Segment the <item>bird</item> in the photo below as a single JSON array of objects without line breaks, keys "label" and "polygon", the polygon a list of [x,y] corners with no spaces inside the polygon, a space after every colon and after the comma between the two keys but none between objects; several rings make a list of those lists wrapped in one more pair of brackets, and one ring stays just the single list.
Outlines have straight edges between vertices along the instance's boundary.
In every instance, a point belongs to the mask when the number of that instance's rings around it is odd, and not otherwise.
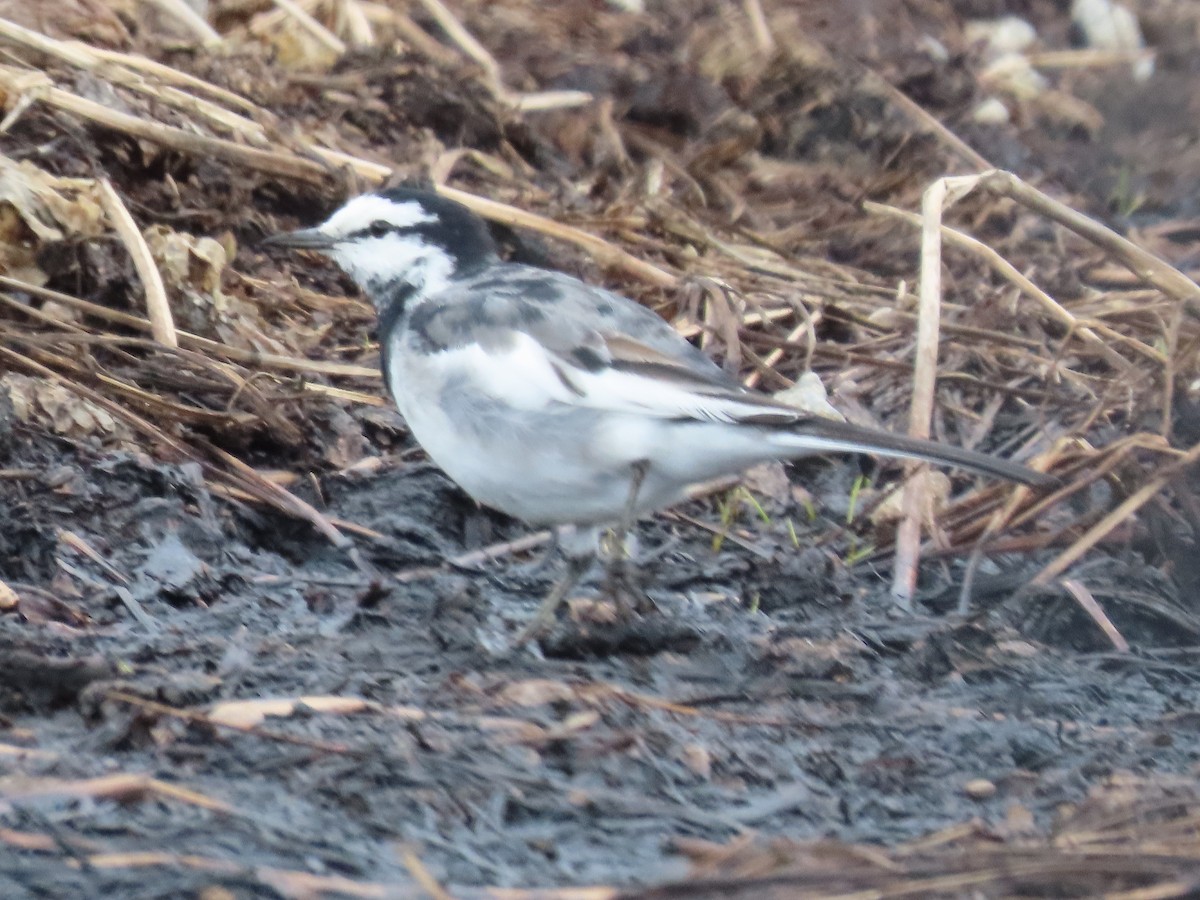
[{"label": "bird", "polygon": [[517,647],[541,635],[553,622],[558,608],[596,561],[605,532],[613,531],[608,575],[615,588],[629,588],[632,581],[622,547],[637,518],[680,502],[692,485],[739,473],[762,462],[836,453],[866,454],[927,461],[1036,487],[1053,485],[1055,478],[1003,458],[816,415],[746,387],[650,309],[624,296],[562,272],[504,260],[485,222],[465,206],[426,187],[399,186],[355,196],[316,226],[265,237],[263,246],[321,252],[347,273],[376,309],[383,380],[416,441],[449,478],[479,503],[535,526],[552,528],[567,568],[513,644]]}]

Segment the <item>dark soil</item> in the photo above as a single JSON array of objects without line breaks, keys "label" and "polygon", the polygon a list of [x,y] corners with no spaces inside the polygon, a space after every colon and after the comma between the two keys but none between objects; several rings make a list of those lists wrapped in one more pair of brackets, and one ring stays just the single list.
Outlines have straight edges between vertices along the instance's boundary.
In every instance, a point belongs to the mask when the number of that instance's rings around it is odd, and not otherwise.
[{"label": "dark soil", "polygon": [[[1001,840],[1051,834],[1066,809],[1115,775],[1196,777],[1200,760],[1200,611],[1184,563],[1195,547],[1181,534],[1172,557],[1162,540],[1112,542],[1077,569],[1133,650],[1120,654],[1066,591],[1021,589],[1053,552],[998,556],[983,563],[968,616],[956,612],[964,568],[959,555],[927,561],[916,611],[892,606],[887,565],[834,540],[858,467],[853,460],[820,461],[788,471],[817,500],[815,517],[790,489],[765,498],[767,523],[746,505],[717,551],[724,495],[698,500],[640,527],[638,556],[656,612],[614,623],[609,605],[578,603],[537,649],[509,654],[505,644],[530,617],[558,569],[537,564],[542,548],[449,565],[445,561],[528,534],[527,527],[478,508],[418,454],[386,412],[354,410],[355,428],[384,463],[370,474],[342,475],[322,460],[343,430],[331,408],[317,408],[294,443],[271,433],[207,435],[257,466],[304,473],[291,489],[329,516],[379,533],[354,540],[382,577],[362,573],[308,523],[212,491],[198,465],[53,435],[0,406],[0,577],[21,595],[20,607],[0,617],[0,897],[168,897],[419,896],[422,871],[459,897],[487,887],[640,886],[683,877],[689,868],[679,846],[695,839],[724,844],[749,834],[894,846],[973,820]],[[765,122],[762,151],[813,161],[814,182],[796,190],[823,195],[821,252],[869,268],[899,242],[844,225],[863,192],[881,189],[889,166],[919,180],[943,172],[928,137],[902,134],[885,107],[868,135],[862,113],[816,97],[768,95],[752,98],[633,84],[632,60],[664,49],[626,45],[613,71],[566,65],[565,50],[516,46],[499,26],[491,49],[546,87],[612,87],[633,124],[687,137],[736,105]],[[456,91],[392,69],[381,75],[387,106],[346,107],[340,126],[386,140],[394,104],[445,141],[489,149],[502,140],[469,90],[450,106],[417,102]],[[202,162],[191,173],[196,232],[260,232],[268,213],[303,218],[329,206],[329,197],[290,195],[285,184],[248,186]],[[874,60],[890,79],[942,113],[966,103],[958,67],[921,67],[903,46],[926,20],[912,11]],[[1045,172],[1071,171],[1078,137],[1012,130],[1003,139]],[[56,286],[102,302],[131,276],[87,259],[78,270],[52,264]],[[1128,98],[1096,92],[1115,106],[1105,128],[1176,128],[1179,104],[1166,102],[1123,120]],[[1200,161],[1124,135],[1165,172],[1150,188],[1200,176]],[[225,701],[294,700],[281,714],[238,726],[213,721]],[[1191,213],[1195,198],[1174,198],[1174,186],[1144,210],[1155,219]],[[833,48],[855,46],[855,24],[825,18],[820,36]],[[1100,172],[1067,184],[1103,207],[1113,182]],[[100,162],[128,181],[137,165],[131,144]],[[502,139],[535,159],[543,139],[516,129]],[[1163,76],[1197,94],[1194,59]],[[333,294],[349,288],[329,271],[303,278]],[[771,104],[817,110],[801,123],[771,113]],[[149,779],[115,790],[96,780],[123,774]],[[1056,4],[1029,4],[1030,15],[1058,23]],[[370,323],[343,311],[339,325],[364,334]],[[339,711],[320,708],[329,696],[363,701]],[[1118,152],[1119,141],[1087,144],[1097,156]],[[285,264],[253,256],[263,272]]]}]

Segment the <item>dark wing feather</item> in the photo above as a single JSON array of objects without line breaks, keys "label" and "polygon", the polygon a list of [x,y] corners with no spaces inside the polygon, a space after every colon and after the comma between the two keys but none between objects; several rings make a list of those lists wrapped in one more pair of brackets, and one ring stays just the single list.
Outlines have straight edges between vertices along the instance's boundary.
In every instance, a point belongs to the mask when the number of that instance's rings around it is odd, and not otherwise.
[{"label": "dark wing feather", "polygon": [[[735,422],[785,430],[798,438],[813,438],[812,446],[851,452],[874,452],[958,466],[1026,484],[1046,486],[1055,480],[1015,463],[971,451],[858,426],[811,414],[744,388],[656,314],[628,299],[563,274],[524,266],[510,265],[481,273],[421,302],[409,313],[408,327],[420,346],[427,351],[446,350],[472,343],[504,349],[517,331],[530,336],[545,350],[557,376],[583,404],[602,409],[631,409],[659,417]],[[646,379],[632,387],[622,376]]]},{"label": "dark wing feather", "polygon": [[486,344],[497,331],[515,330],[529,334],[551,352],[587,370],[609,365],[663,365],[706,385],[737,389],[738,383],[658,315],[627,298],[561,273],[520,265],[504,265],[459,282],[417,306],[410,312],[409,325],[428,350],[449,349],[472,341]]}]

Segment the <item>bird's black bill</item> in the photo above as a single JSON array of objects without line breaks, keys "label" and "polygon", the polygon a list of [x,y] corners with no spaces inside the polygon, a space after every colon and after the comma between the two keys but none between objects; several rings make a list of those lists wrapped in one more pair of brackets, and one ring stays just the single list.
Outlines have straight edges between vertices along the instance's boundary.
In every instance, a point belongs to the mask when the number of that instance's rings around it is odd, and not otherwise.
[{"label": "bird's black bill", "polygon": [[793,426],[793,431],[844,444],[847,450],[921,460],[937,464],[956,467],[1038,488],[1054,488],[1062,483],[1057,477],[1036,471],[1018,463],[981,453],[935,442],[860,427],[849,423],[823,418],[805,419]]},{"label": "bird's black bill", "polygon": [[268,236],[260,242],[260,246],[296,249],[329,250],[335,242],[317,228],[310,228]]}]

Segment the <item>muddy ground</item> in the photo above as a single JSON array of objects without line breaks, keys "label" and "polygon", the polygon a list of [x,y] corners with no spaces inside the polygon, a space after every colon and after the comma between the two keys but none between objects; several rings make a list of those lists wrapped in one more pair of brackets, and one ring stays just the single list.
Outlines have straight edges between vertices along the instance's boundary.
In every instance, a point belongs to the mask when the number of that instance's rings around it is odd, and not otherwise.
[{"label": "muddy ground", "polygon": [[[640,527],[637,550],[656,611],[632,623],[608,622],[608,607],[581,599],[538,649],[506,654],[505,643],[529,618],[557,571],[533,550],[503,546],[530,529],[477,507],[422,458],[387,409],[326,402],[296,405],[301,437],[289,444],[272,432],[197,432],[257,467],[301,473],[289,488],[332,520],[361,526],[354,542],[383,577],[372,580],[307,522],[213,488],[203,469],[151,445],[117,447],[20,417],[9,402],[0,403],[0,577],[21,596],[0,619],[0,897],[123,897],[504,896],[498,889],[613,886],[631,891],[684,878],[707,843],[825,838],[887,850],[961,827],[996,844],[1049,841],[1082,801],[1113,782],[1166,783],[1193,802],[1200,787],[1200,615],[1190,576],[1191,538],[1152,518],[1118,533],[1073,569],[1132,649],[1121,653],[1067,590],[1022,587],[1064,544],[992,557],[981,568],[968,614],[957,611],[965,550],[926,560],[916,610],[898,610],[889,599],[889,560],[859,550],[876,532],[844,528],[859,462],[841,459],[789,468],[790,487],[764,490],[728,524],[726,493],[700,499]],[[1189,105],[1200,95],[1200,65],[1179,3],[1143,4],[1160,69],[1147,86],[1108,66],[1071,87],[1103,117],[1096,130],[1030,118],[986,129],[968,118],[977,95],[967,62],[930,62],[918,38],[927,33],[949,42],[966,19],[1014,11],[1031,17],[1049,44],[1071,44],[1062,3],[898,3],[894,35],[861,10],[818,15],[813,33],[835,57],[849,58],[867,28],[873,67],[953,125],[993,161],[1039,176],[1122,229],[1190,220],[1200,166]],[[867,171],[918,186],[945,169],[936,142],[894,121],[873,130],[831,101],[806,98],[819,113],[805,133],[777,131],[769,110],[760,110],[760,150],[810,161],[813,181],[788,190],[828,196],[805,246],[883,277],[914,270],[912,237],[883,239],[876,223],[855,231],[853,184]],[[214,163],[191,169],[194,206],[172,213],[200,233],[234,232],[245,248],[271,225],[292,226],[329,208],[331,194],[278,181],[228,187]],[[548,75],[568,51],[520,46],[511,19],[467,18],[503,63],[553,87],[613,88],[632,123],[685,134],[692,125],[667,122],[663,98],[606,82],[613,74],[580,65],[557,82]],[[85,166],[72,154],[93,138],[64,126],[60,170],[112,170],[143,221],[167,219],[167,160],[158,160],[144,190],[133,186],[134,146],[105,144]],[[78,256],[70,265],[43,259],[52,287],[125,309],[113,272]],[[334,272],[243,248],[239,270],[335,295],[348,287]],[[1061,289],[1071,280],[1054,233],[1032,234],[1031,266]],[[331,316],[358,360],[370,363],[369,320],[353,310]],[[29,116],[2,140],[8,154],[47,138],[62,121]],[[1099,422],[1093,441],[1158,426],[1152,407]],[[124,17],[142,49],[218,81],[217,67],[155,44]],[[386,112],[369,106],[338,120],[379,142],[391,139]],[[498,139],[485,131],[451,135],[434,114],[412,113],[443,142],[487,149]],[[622,45],[629,58],[664,53],[674,20]],[[544,170],[567,164],[538,158],[541,124],[507,136]],[[349,433],[376,464],[357,469],[328,450]],[[1194,232],[1172,237],[1173,262],[1195,264]],[[998,425],[997,448],[1030,423],[1016,411]],[[944,889],[946,896],[1007,896],[997,885]],[[617,14],[585,3],[583,32]],[[550,251],[551,261],[595,276],[587,260]],[[895,467],[867,468],[875,483],[895,481]],[[1072,501],[1113,504],[1099,489]],[[1047,883],[1023,895],[1068,895]],[[837,358],[816,356],[826,377]]]}]

